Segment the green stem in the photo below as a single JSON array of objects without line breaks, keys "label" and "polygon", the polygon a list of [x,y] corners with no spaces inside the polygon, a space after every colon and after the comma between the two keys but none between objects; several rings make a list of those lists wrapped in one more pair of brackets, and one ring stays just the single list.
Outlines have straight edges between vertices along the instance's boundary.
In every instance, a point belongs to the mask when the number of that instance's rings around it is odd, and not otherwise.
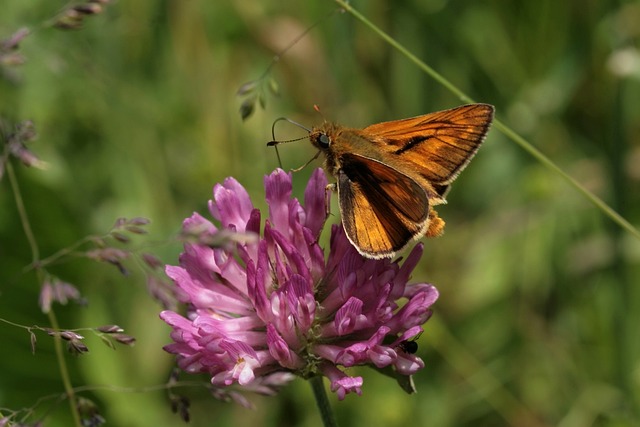
[{"label": "green stem", "polygon": [[425,63],[390,36],[349,5],[348,1],[340,0],[335,0],[337,4],[365,25],[390,45],[415,64],[422,70],[464,102],[469,103],[474,103],[472,99],[444,77]]},{"label": "green stem", "polygon": [[35,264],[39,258],[39,248],[31,227],[18,184],[18,181],[10,161],[5,162],[8,177],[14,196],[15,202],[27,240],[30,246],[32,255],[32,264]]},{"label": "green stem", "polygon": [[316,401],[323,423],[324,427],[337,427],[337,425],[325,390],[322,376],[314,376],[309,381],[311,384]]},{"label": "green stem", "polygon": [[[25,234],[30,246],[32,254],[32,265],[36,266],[36,273],[39,283],[43,283],[44,279],[44,271],[39,266],[39,260],[40,254],[38,244],[30,224],[27,213],[19,187],[17,178],[10,161],[6,161],[6,165],[7,175],[13,192],[16,205]],[[56,356],[58,363],[66,394],[67,394],[75,426],[82,427],[76,400],[66,363],[62,340],[59,336],[54,336],[54,344]],[[60,330],[53,309],[48,312],[50,323],[53,330]]]},{"label": "green stem", "polygon": [[[68,399],[75,426],[81,427],[82,425],[77,404],[76,396],[70,377],[65,357],[62,339],[57,334],[53,337],[54,341],[54,345],[58,366],[63,383],[66,395]],[[48,314],[49,320],[53,330],[59,330],[59,326],[57,319],[53,310],[49,310]]]},{"label": "green stem", "polygon": [[[499,120],[495,119],[494,126],[550,170],[556,173],[575,189],[584,196],[614,222],[640,240],[640,231],[619,214],[601,199],[583,186],[558,166],[529,142]],[[475,101],[459,89],[452,83],[409,51],[403,46],[361,14],[344,0],[334,0],[337,4],[365,25],[390,45],[416,65],[427,74],[467,104]]]},{"label": "green stem", "polygon": [[46,258],[37,260],[28,265],[23,268],[23,273],[28,272],[36,268],[44,268],[54,263],[60,259],[68,256],[74,253],[77,248],[88,242],[90,242],[96,238],[95,236],[87,236],[76,242],[68,247],[62,249],[51,255]]},{"label": "green stem", "polygon": [[559,175],[598,208],[617,224],[640,240],[640,231],[636,228],[600,198],[587,189],[563,170],[545,155],[510,128],[505,125],[499,120],[495,120],[493,125],[509,138],[530,154],[537,160],[545,166]]}]

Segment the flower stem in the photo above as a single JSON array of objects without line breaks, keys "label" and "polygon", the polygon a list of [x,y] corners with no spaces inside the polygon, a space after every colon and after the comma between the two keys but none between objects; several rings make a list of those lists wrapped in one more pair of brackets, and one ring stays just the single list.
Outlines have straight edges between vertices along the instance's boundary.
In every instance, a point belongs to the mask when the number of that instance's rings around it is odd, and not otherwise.
[{"label": "flower stem", "polygon": [[[582,185],[526,140],[499,120],[495,118],[494,123],[496,128],[531,155],[538,161],[546,167],[557,174],[592,203],[613,221],[635,237],[640,239],[640,231],[601,199]],[[346,0],[333,0],[342,8],[365,25],[390,45],[411,61],[427,74],[463,101],[469,103],[475,102],[471,98],[452,83],[409,51],[403,46],[357,11]]]},{"label": "flower stem", "polygon": [[311,384],[318,408],[320,412],[324,427],[338,427],[334,416],[325,390],[322,376],[315,376],[309,380]]}]

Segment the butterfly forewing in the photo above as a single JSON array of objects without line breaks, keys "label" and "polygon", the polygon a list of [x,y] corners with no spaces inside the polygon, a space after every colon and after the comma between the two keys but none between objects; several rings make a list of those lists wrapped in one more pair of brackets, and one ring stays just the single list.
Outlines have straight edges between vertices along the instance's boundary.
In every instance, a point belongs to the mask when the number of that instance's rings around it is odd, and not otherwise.
[{"label": "butterfly forewing", "polygon": [[397,165],[405,165],[431,184],[449,184],[468,163],[475,154],[485,137],[493,117],[493,106],[486,104],[472,104],[407,119],[374,124],[362,130],[364,134],[373,135],[371,141],[391,156]]},{"label": "butterfly forewing", "polygon": [[411,239],[424,233],[428,225],[429,201],[425,190],[411,178],[393,168],[375,160],[348,152],[340,157],[341,168],[338,174],[338,187],[340,206],[343,224],[348,237],[361,253],[376,258],[391,256],[406,245]]}]

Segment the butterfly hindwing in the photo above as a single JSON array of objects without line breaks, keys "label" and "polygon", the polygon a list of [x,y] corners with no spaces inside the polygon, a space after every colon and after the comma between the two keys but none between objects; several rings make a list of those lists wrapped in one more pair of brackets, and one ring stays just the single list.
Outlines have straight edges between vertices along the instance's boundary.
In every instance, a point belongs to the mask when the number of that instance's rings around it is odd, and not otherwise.
[{"label": "butterfly hindwing", "polygon": [[345,153],[340,158],[341,167],[338,173],[338,190],[342,220],[347,235],[360,252],[370,257],[379,258],[391,256],[406,245],[411,239],[424,233],[428,225],[429,217],[429,199],[424,189],[411,178],[395,169],[378,161],[352,153]]}]

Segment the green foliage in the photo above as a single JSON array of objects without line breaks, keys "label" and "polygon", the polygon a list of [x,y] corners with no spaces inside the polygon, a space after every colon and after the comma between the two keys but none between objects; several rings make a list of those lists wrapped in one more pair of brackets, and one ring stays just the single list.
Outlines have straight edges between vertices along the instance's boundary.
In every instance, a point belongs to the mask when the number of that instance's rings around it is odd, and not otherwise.
[{"label": "green foliage", "polygon": [[[181,245],[175,239],[182,220],[196,210],[204,214],[213,184],[232,174],[253,194],[262,194],[262,177],[279,164],[270,147],[272,121],[282,115],[309,126],[323,119],[312,107],[317,104],[327,119],[355,127],[457,106],[460,101],[348,14],[333,14],[271,65],[272,57],[337,5],[333,2],[164,1],[136,0],[101,4],[100,13],[68,14],[69,5],[48,0],[4,0],[0,17],[0,40],[25,27],[31,30],[18,44],[0,51],[0,111],[4,135],[28,119],[34,124],[39,138],[24,143],[47,167],[30,169],[11,159],[24,205],[43,259],[89,235],[108,233],[117,217],[149,217],[148,235],[117,243],[136,252],[153,252],[168,264],[176,264]],[[419,341],[418,352],[427,366],[415,379],[418,393],[409,397],[390,379],[364,369],[363,396],[332,403],[341,426],[630,426],[640,424],[640,242],[613,224],[572,188],[494,129],[470,167],[456,182],[440,215],[448,222],[444,237],[426,242],[426,255],[414,280],[432,280],[442,293],[433,317]],[[369,1],[351,3],[405,47],[477,101],[494,104],[501,119],[635,225],[640,221],[640,3],[607,1],[467,2],[440,0]],[[97,411],[113,426],[180,426],[162,386],[169,377],[173,359],[160,348],[169,342],[168,329],[157,317],[162,308],[148,293],[143,270],[128,258],[126,278],[113,266],[78,257],[48,266],[48,273],[78,287],[89,306],[53,305],[62,329],[117,324],[137,340],[134,347],[121,346],[103,335],[86,335],[89,354],[67,358],[72,385],[91,388],[83,394],[83,411]],[[41,396],[56,396],[36,408],[48,426],[71,426],[68,404],[54,401],[64,390],[50,336],[0,322],[0,408],[32,407]],[[7,174],[3,169],[0,185],[0,317],[22,325],[52,327],[38,305],[41,280],[28,266],[33,258]],[[254,397],[255,412],[214,400],[202,387],[178,390],[191,397],[191,425],[311,426],[320,424],[309,385],[298,380],[278,397]],[[307,142],[279,147],[285,168],[295,168],[315,154]],[[304,136],[296,126],[276,128],[279,141]],[[308,167],[293,178],[303,183],[313,168]],[[33,356],[29,331],[37,337]]]}]

